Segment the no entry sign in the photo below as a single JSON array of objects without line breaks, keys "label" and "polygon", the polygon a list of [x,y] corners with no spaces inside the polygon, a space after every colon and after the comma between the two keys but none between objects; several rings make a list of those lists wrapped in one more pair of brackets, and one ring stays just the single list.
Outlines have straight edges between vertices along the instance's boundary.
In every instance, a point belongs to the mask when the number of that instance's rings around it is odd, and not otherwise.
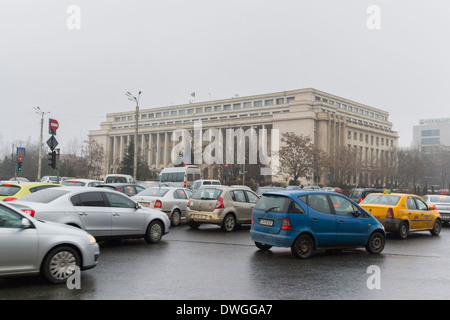
[{"label": "no entry sign", "polygon": [[53,135],[56,134],[56,130],[59,128],[59,124],[57,120],[55,119],[49,119],[49,133]]}]

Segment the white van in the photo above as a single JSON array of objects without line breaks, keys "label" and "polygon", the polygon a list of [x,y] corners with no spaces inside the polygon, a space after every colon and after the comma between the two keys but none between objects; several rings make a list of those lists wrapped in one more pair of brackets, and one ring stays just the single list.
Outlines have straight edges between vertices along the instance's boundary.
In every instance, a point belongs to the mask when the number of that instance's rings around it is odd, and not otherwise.
[{"label": "white van", "polygon": [[201,178],[201,172],[199,167],[194,165],[187,165],[183,167],[176,167],[166,168],[161,171],[158,179],[160,183],[172,182],[179,183],[186,188],[190,188],[194,181]]},{"label": "white van", "polygon": [[131,175],[121,174],[107,174],[105,178],[105,184],[110,183],[129,183],[134,184],[135,182],[135,181]]}]

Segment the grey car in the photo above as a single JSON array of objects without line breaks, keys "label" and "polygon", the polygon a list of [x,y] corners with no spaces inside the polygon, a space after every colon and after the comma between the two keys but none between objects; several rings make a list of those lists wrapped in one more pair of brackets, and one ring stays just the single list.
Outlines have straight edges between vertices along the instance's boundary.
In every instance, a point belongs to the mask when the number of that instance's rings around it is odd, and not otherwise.
[{"label": "grey car", "polygon": [[186,216],[188,198],[192,195],[192,191],[186,188],[178,187],[158,187],[156,188],[148,188],[131,197],[131,198],[139,203],[144,207],[156,209],[160,210],[166,213],[173,226],[179,225],[181,219]]},{"label": "grey car", "polygon": [[95,238],[83,230],[57,223],[39,221],[16,209],[8,204],[0,203],[0,277],[25,275],[41,273],[47,280],[53,283],[64,283],[75,269],[70,267],[78,266],[83,271],[97,266],[100,250]]},{"label": "grey car", "polygon": [[426,202],[428,206],[434,205],[441,216],[442,221],[446,223],[450,223],[450,196],[444,195],[426,195],[422,197]]},{"label": "grey car", "polygon": [[122,193],[97,187],[60,187],[42,190],[26,196],[11,203],[15,207],[25,211],[36,218],[49,221],[53,221],[77,227],[86,230],[98,239],[125,238],[143,238],[149,243],[159,242],[162,236],[169,232],[170,221],[165,214],[160,211],[146,208],[142,208],[142,206]]},{"label": "grey car", "polygon": [[212,186],[210,187],[203,187],[195,191],[189,200],[189,204],[188,211],[186,215],[186,219],[190,227],[197,228],[204,223],[215,224],[220,225],[223,231],[230,232],[234,230],[237,225],[251,223],[251,216],[253,208],[260,197],[253,192],[245,188],[222,186]]}]

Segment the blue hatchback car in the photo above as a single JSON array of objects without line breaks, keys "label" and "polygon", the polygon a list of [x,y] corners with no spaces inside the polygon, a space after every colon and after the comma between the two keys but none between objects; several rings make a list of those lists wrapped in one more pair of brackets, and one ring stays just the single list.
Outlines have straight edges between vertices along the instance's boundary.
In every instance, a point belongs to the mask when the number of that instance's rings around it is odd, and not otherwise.
[{"label": "blue hatchback car", "polygon": [[281,191],[264,193],[255,206],[252,213],[251,237],[257,247],[262,250],[269,250],[272,246],[283,247],[290,247],[293,254],[299,258],[308,258],[315,249],[329,249],[365,247],[368,252],[379,254],[384,248],[386,235],[383,226],[379,221],[350,199],[342,195],[330,192],[306,191]]}]

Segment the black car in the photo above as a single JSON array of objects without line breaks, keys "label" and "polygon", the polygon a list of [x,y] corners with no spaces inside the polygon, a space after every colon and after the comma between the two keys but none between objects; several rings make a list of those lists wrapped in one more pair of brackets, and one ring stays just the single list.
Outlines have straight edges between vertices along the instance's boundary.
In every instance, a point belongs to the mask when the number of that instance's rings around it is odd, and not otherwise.
[{"label": "black car", "polygon": [[373,193],[383,193],[384,191],[384,189],[376,188],[355,188],[350,190],[349,197],[351,199],[357,203],[360,203],[368,194]]},{"label": "black car", "polygon": [[145,188],[139,185],[126,183],[107,183],[109,184],[104,184],[98,185],[95,187],[106,188],[117,191],[123,193],[131,197],[135,195],[141,191],[145,189]]}]

